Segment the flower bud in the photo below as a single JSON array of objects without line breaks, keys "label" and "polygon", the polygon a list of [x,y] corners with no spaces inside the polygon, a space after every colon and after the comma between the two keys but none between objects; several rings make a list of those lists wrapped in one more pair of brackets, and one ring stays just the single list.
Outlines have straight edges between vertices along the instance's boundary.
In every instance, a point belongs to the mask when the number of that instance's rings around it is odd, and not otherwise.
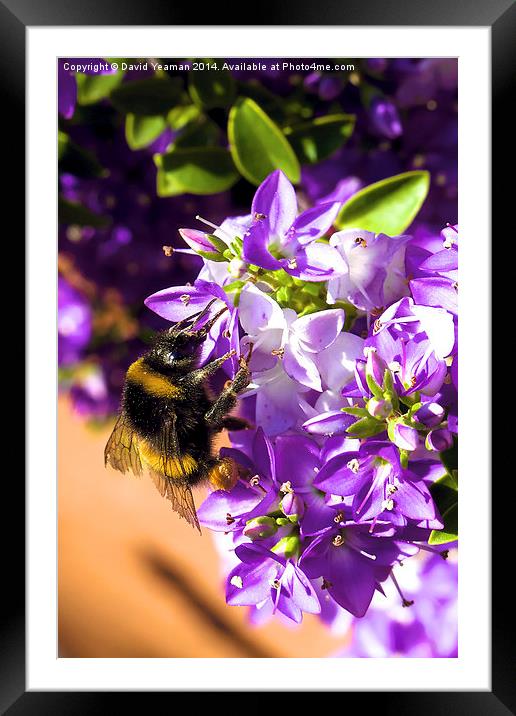
[{"label": "flower bud", "polygon": [[[198,230],[181,228],[179,232],[184,241],[190,246],[190,248],[204,258],[215,261],[222,261],[223,257],[219,249],[215,247],[212,241],[212,237],[204,232]],[[222,242],[225,248],[226,245]]]},{"label": "flower bud", "polygon": [[202,231],[191,229],[181,228],[179,232],[184,241],[195,251],[214,252],[214,245],[210,242],[206,233]]},{"label": "flower bud", "polygon": [[453,444],[453,438],[451,432],[445,428],[440,428],[442,429],[431,430],[426,437],[425,445],[428,450],[440,452],[450,449]]},{"label": "flower bud", "polygon": [[276,522],[273,518],[266,516],[259,516],[261,517],[254,518],[248,521],[243,531],[243,534],[253,540],[259,540],[268,538],[275,534],[278,528]]},{"label": "flower bud", "polygon": [[371,398],[367,403],[367,410],[372,417],[382,420],[387,418],[391,413],[393,408],[392,403],[388,400],[380,400],[375,398]]},{"label": "flower bud", "polygon": [[387,364],[378,354],[375,348],[370,348],[367,353],[367,356],[365,370],[365,375],[368,386],[371,391],[376,398],[381,399],[383,396],[380,386],[382,386],[385,372],[387,369]]},{"label": "flower bud", "polygon": [[301,519],[304,513],[305,508],[303,499],[292,491],[291,492],[287,492],[281,501],[280,505],[281,509],[286,516],[290,518],[297,516],[298,519]]},{"label": "flower bud", "polygon": [[419,441],[418,431],[414,428],[406,425],[401,422],[390,423],[388,432],[390,440],[401,450],[412,451],[418,447]]},{"label": "flower bud", "polygon": [[437,403],[429,402],[424,404],[413,414],[413,419],[417,422],[428,427],[434,427],[442,421],[445,413],[445,409]]},{"label": "flower bud", "polygon": [[283,538],[273,547],[271,551],[288,559],[297,556],[300,550],[300,537],[296,534],[291,534]]}]

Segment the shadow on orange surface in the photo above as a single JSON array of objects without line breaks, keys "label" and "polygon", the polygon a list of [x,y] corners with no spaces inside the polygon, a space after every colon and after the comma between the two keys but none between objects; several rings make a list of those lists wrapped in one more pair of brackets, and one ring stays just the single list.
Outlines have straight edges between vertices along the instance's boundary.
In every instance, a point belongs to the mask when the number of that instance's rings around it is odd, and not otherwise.
[{"label": "shadow on orange surface", "polygon": [[[103,466],[103,450],[111,428],[96,430],[88,427],[72,410],[66,398],[59,398],[58,485],[58,577],[59,657],[319,657],[329,655],[344,644],[346,638],[336,637],[314,616],[306,615],[301,626],[287,626],[276,620],[259,627],[249,625],[245,609],[225,605],[221,561],[209,530],[201,536],[177,516],[160,496],[149,479],[122,475]],[[197,491],[196,504],[202,501],[202,491]]]}]

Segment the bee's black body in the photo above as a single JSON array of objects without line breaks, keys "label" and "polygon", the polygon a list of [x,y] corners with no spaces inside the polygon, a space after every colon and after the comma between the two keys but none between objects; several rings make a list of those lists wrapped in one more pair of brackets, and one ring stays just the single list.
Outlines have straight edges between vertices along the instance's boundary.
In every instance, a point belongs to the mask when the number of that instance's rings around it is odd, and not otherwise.
[{"label": "bee's black body", "polygon": [[229,381],[218,396],[212,398],[208,380],[234,352],[233,351],[198,368],[198,349],[220,312],[197,331],[181,322],[168,331],[159,334],[151,350],[132,364],[128,369],[122,399],[120,417],[106,446],[105,461],[122,472],[131,471],[137,475],[144,469],[149,471],[161,493],[171,501],[174,508],[191,523],[199,527],[190,487],[206,479],[219,489],[229,489],[234,483],[236,470],[229,459],[220,459],[212,454],[212,439],[215,433],[226,427],[234,429],[239,421],[228,414],[235,404],[237,396],[249,383],[248,358],[240,361],[240,366],[233,380]]},{"label": "bee's black body", "polygon": [[[168,378],[173,385],[183,385],[184,398],[174,399],[157,397],[138,384],[127,381],[123,393],[122,405],[131,426],[136,433],[150,443],[157,451],[161,450],[163,425],[170,417],[172,412],[177,415],[176,428],[180,454],[190,454],[199,464],[199,469],[188,475],[188,481],[192,486],[206,478],[206,470],[215,462],[211,455],[212,439],[215,432],[213,427],[209,426],[204,417],[212,405],[212,401],[208,396],[208,388],[206,384],[188,385],[188,371],[171,371],[164,365],[156,371]],[[153,370],[157,369],[156,361],[148,361],[144,356],[143,363],[153,365]]]}]

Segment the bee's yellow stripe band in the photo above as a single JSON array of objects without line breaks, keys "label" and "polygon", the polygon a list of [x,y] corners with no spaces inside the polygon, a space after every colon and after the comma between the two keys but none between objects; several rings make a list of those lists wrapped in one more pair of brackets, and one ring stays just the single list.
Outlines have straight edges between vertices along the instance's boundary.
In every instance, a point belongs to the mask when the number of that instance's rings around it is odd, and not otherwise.
[{"label": "bee's yellow stripe band", "polygon": [[144,364],[142,357],[133,363],[128,369],[126,379],[131,382],[141,386],[147,392],[155,397],[170,398],[177,398],[181,396],[181,390],[173,384],[165,377],[154,371]]},{"label": "bee's yellow stripe band", "polygon": [[162,455],[148,444],[147,441],[139,440],[139,451],[141,458],[147,465],[151,469],[161,474],[165,473],[168,477],[179,478],[193,474],[197,468],[198,463],[190,454],[181,454],[181,458],[172,456],[164,460]]}]

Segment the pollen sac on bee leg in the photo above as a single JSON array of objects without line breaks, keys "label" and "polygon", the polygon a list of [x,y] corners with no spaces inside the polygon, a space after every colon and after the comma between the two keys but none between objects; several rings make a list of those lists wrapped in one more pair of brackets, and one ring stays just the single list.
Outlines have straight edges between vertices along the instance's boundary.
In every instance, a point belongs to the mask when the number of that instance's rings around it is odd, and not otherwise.
[{"label": "pollen sac on bee leg", "polygon": [[239,478],[238,468],[236,463],[233,459],[225,457],[217,461],[217,463],[210,469],[208,476],[209,481],[216,490],[221,490],[230,491],[236,484]]}]

